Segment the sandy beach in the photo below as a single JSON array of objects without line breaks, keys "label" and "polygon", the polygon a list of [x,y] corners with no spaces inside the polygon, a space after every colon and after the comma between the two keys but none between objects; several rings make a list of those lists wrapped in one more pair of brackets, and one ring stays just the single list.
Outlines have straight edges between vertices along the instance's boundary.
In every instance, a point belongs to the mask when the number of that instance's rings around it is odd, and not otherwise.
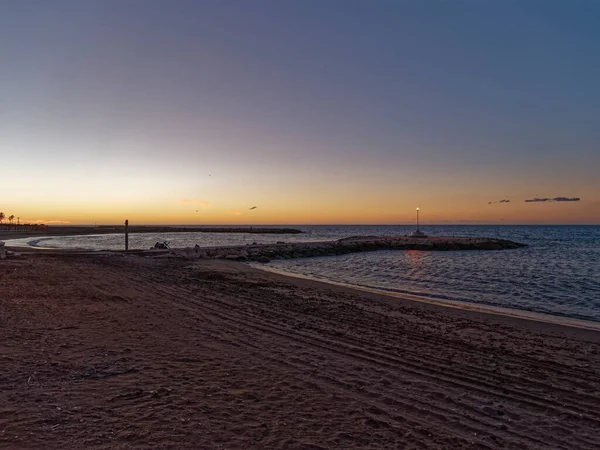
[{"label": "sandy beach", "polygon": [[269,273],[236,262],[211,260],[152,259],[129,255],[100,256],[31,256],[0,261],[0,448],[17,449],[256,449],[451,449],[458,448],[559,449],[600,449],[600,332],[424,303]]}]

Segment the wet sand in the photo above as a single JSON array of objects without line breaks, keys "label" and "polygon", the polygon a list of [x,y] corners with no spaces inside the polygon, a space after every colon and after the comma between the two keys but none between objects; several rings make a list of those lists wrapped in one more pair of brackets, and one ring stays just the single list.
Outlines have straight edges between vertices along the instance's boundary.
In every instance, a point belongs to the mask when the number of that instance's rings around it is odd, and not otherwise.
[{"label": "wet sand", "polygon": [[0,447],[44,449],[117,448],[264,449],[435,448],[595,449],[600,447],[600,332],[429,304],[269,273],[236,262],[208,260],[149,259],[130,255],[107,255],[94,257],[28,257],[0,261]]}]

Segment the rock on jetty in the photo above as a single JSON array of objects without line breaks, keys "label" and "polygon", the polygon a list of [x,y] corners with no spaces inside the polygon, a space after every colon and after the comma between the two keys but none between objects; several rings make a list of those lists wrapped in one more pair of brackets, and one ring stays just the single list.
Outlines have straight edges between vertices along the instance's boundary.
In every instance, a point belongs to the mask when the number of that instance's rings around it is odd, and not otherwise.
[{"label": "rock on jetty", "polygon": [[341,239],[336,241],[292,243],[258,244],[230,247],[223,247],[172,249],[165,256],[173,256],[194,259],[226,259],[230,260],[268,262],[274,259],[286,259],[338,255],[350,253],[381,250],[418,250],[435,251],[464,250],[491,250],[514,249],[527,245],[507,240],[487,238],[455,237],[432,237],[416,238],[404,236],[397,237],[359,236]]}]

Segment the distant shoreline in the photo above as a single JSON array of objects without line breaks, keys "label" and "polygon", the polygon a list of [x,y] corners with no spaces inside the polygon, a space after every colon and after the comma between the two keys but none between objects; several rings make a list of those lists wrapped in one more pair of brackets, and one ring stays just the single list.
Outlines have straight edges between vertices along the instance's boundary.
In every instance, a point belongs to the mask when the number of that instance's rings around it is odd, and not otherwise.
[{"label": "distant shoreline", "polygon": [[[125,227],[122,225],[102,225],[100,226],[49,226],[44,229],[37,229],[21,231],[18,226],[13,226],[11,230],[0,228],[0,240],[57,236],[69,236],[125,233]],[[153,226],[135,225],[129,227],[129,233],[181,233],[185,232],[226,233],[274,234],[299,234],[304,232],[298,229],[283,227],[279,228],[275,227],[203,227],[167,226]]]}]

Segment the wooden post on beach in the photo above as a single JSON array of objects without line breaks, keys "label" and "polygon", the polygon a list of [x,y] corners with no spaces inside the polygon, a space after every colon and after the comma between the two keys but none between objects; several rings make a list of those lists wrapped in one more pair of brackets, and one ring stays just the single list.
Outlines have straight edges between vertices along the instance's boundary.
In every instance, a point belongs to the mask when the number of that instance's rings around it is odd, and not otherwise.
[{"label": "wooden post on beach", "polygon": [[129,224],[127,219],[125,222],[125,250],[128,251],[128,242]]}]

